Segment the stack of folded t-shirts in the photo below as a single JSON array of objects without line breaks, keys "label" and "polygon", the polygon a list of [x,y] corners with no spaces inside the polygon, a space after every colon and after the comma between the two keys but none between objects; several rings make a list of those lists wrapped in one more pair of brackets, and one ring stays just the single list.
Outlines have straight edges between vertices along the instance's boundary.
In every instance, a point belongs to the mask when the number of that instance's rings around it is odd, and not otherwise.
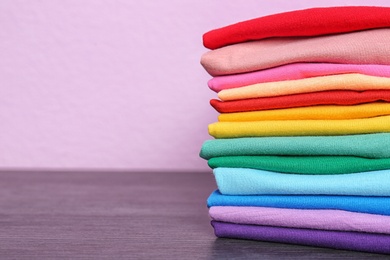
[{"label": "stack of folded t-shirts", "polygon": [[209,125],[209,133],[216,139],[205,141],[200,156],[207,159],[216,179],[218,190],[212,193],[208,200],[209,211],[216,236],[308,245],[380,253],[390,253],[390,8],[380,7],[330,7],[308,9],[266,16],[242,22],[208,32],[203,37],[205,47],[212,49],[202,56],[201,64],[212,77],[208,86],[218,94],[218,99],[211,100],[211,104],[220,114],[217,122]]}]

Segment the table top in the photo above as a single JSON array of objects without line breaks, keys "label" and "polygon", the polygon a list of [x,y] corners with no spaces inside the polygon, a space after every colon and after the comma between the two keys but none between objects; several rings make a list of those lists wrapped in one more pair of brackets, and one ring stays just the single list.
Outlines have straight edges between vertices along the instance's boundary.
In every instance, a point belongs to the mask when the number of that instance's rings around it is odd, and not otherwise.
[{"label": "table top", "polygon": [[214,236],[206,206],[206,199],[216,186],[211,172],[92,172],[81,171],[77,172],[23,171],[2,171],[0,175],[0,258],[5,259],[254,259],[384,259],[389,259],[389,256],[312,247],[254,241],[230,239],[218,239]]}]

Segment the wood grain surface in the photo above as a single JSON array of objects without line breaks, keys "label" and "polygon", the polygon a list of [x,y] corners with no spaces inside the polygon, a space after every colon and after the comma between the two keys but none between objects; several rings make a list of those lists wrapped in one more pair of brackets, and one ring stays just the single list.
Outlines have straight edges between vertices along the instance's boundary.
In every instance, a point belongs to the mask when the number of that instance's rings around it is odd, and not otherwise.
[{"label": "wood grain surface", "polygon": [[167,173],[159,172],[78,172],[2,171],[0,175],[0,259],[389,259],[390,256],[301,246],[232,239],[216,239],[211,228],[207,211],[206,200],[211,191],[216,188],[211,172],[186,173],[178,172]]}]

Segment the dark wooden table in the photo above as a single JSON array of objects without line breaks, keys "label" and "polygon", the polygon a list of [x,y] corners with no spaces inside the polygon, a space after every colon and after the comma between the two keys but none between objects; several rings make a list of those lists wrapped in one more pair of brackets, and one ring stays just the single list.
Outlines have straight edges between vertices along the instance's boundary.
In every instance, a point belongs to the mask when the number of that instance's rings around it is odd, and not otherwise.
[{"label": "dark wooden table", "polygon": [[389,259],[389,256],[302,246],[230,239],[216,239],[210,226],[206,205],[206,199],[215,186],[212,174],[203,172],[195,173],[105,172],[14,172],[0,172],[0,259],[367,259]]}]

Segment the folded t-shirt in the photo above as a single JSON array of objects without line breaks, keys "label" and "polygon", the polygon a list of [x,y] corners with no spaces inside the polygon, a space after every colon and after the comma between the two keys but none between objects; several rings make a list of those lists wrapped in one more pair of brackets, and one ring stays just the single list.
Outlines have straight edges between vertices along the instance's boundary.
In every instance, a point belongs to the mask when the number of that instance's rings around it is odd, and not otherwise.
[{"label": "folded t-shirt", "polygon": [[285,120],[263,121],[239,122],[218,122],[209,124],[208,129],[210,135],[216,138],[227,138],[250,137],[273,136],[290,136],[341,135],[361,134],[380,133],[390,132],[390,116],[381,116],[372,118],[356,119],[330,120]]},{"label": "folded t-shirt", "polygon": [[242,138],[220,139],[206,140],[203,144],[200,153],[200,157],[207,159],[215,157],[232,156],[274,155],[304,156],[323,155],[353,156],[371,158],[390,158],[390,133],[379,133],[377,134],[349,135],[339,136],[314,136],[280,137],[262,137]]},{"label": "folded t-shirt", "polygon": [[215,99],[210,100],[210,104],[220,113],[242,112],[248,111],[265,110],[286,108],[303,107],[319,105],[351,105],[379,101],[383,101],[390,102],[390,90],[368,90],[359,92],[350,90],[331,90],[329,91],[312,92],[306,93],[259,98],[256,98],[227,101],[222,101]]},{"label": "folded t-shirt", "polygon": [[372,28],[390,27],[390,8],[386,7],[360,6],[343,6],[339,7],[313,8],[269,15],[244,21],[213,30],[208,32],[203,35],[203,43],[206,48],[213,49],[236,43],[272,37],[297,36],[310,36],[354,31]]},{"label": "folded t-shirt", "polygon": [[348,156],[277,156],[265,155],[263,156],[233,156],[213,157],[208,160],[208,165],[212,168],[217,168],[221,167],[226,168],[243,168],[264,170],[278,172],[297,174],[316,175],[330,175],[345,174],[379,170],[390,169],[390,158],[384,158],[376,159]]},{"label": "folded t-shirt", "polygon": [[381,215],[373,214],[360,213],[341,210],[328,210],[292,209],[265,207],[250,207],[228,206],[214,206],[209,208],[209,215],[213,221],[227,222],[239,224],[245,224],[269,226],[289,227],[294,228],[303,228],[329,230],[349,231],[390,234],[390,217]]},{"label": "folded t-shirt", "polygon": [[252,72],[233,75],[218,76],[213,78],[208,81],[208,85],[210,89],[216,92],[226,89],[241,87],[260,83],[280,81],[301,79],[320,76],[333,75],[351,73],[357,73],[367,75],[383,77],[390,77],[390,66],[386,65],[366,64],[345,64],[323,63],[294,63],[268,69]]},{"label": "folded t-shirt", "polygon": [[281,109],[268,110],[244,112],[230,113],[223,113],[218,116],[218,121],[223,122],[235,122],[277,120],[314,120],[323,119],[327,120],[346,119],[357,119],[374,117],[379,116],[390,115],[390,103],[380,102],[369,103],[350,106],[316,106]]},{"label": "folded t-shirt", "polygon": [[295,228],[265,226],[253,225],[237,224],[225,222],[211,221],[216,237],[227,238],[244,239],[283,243],[332,248],[336,249],[351,250],[374,253],[390,254],[390,235],[384,234],[357,232],[337,231]]},{"label": "folded t-shirt", "polygon": [[219,98],[224,101],[237,100],[253,98],[279,96],[323,91],[336,90],[353,90],[357,91],[374,90],[383,90],[385,89],[390,90],[390,78],[384,77],[379,77],[353,73],[349,74],[344,74],[324,76],[294,80],[280,81],[276,82],[260,83],[243,87],[223,90],[218,93]]},{"label": "folded t-shirt", "polygon": [[345,64],[375,64],[390,65],[390,59],[387,54],[390,52],[390,46],[387,44],[390,40],[390,28],[376,29],[341,34],[299,38],[295,37],[277,38],[273,38],[249,42],[235,44],[207,52],[201,56],[201,63],[208,73],[213,76],[242,73],[271,68],[287,64],[302,62],[336,63]]},{"label": "folded t-shirt", "polygon": [[348,174],[316,175],[286,174],[261,170],[237,168],[217,168],[213,170],[217,185],[220,192],[225,195],[341,195],[364,196],[390,196],[390,170],[363,172]]},{"label": "folded t-shirt", "polygon": [[207,200],[207,207],[218,206],[232,206],[267,207],[284,208],[307,209],[327,209],[342,210],[365,213],[386,215],[390,216],[390,197],[358,196],[317,195],[248,195],[244,196],[240,195],[223,195],[217,190],[211,194]]}]

